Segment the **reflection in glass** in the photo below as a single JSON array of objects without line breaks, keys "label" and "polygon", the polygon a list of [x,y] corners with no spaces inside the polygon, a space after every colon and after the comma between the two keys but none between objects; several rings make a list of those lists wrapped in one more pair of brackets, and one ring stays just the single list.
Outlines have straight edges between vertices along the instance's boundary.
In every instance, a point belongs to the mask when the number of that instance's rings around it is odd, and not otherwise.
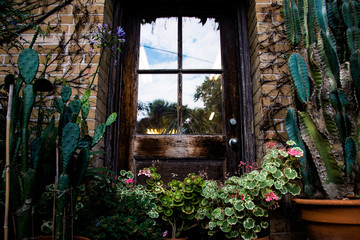
[{"label": "reflection in glass", "polygon": [[176,16],[171,18],[157,18],[155,22],[141,25],[140,40],[140,58],[139,69],[177,69],[177,42],[178,44],[177,35],[177,20]]},{"label": "reflection in glass", "polygon": [[138,93],[138,100],[137,123],[136,132],[139,134],[173,134],[177,133],[177,74],[139,74]]},{"label": "reflection in glass", "polygon": [[198,18],[190,17],[183,17],[183,69],[221,69],[220,38],[219,24],[212,18],[206,18],[205,23]]},{"label": "reflection in glass", "polygon": [[222,120],[223,116],[222,109],[222,84],[221,75],[205,74],[183,74],[183,81],[182,118],[183,119],[182,130],[184,134],[223,134],[223,125]]}]

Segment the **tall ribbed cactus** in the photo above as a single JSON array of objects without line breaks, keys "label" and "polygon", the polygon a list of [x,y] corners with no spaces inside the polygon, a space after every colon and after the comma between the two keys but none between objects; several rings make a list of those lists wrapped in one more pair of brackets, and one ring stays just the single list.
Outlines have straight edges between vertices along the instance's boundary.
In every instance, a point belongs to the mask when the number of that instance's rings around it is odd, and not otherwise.
[{"label": "tall ribbed cactus", "polygon": [[[314,195],[314,190],[308,187],[316,179],[312,177],[312,170],[311,166],[315,166],[322,186],[329,198],[340,198],[349,193],[359,194],[359,180],[356,176],[359,172],[360,145],[359,136],[360,130],[359,126],[360,76],[360,61],[359,57],[360,45],[360,6],[358,0],[284,0],[284,8],[287,34],[290,42],[308,51],[300,51],[291,55],[288,63],[293,82],[294,89],[293,100],[296,110],[292,109],[288,111],[285,123],[289,138],[293,140],[307,152],[306,159],[300,160],[306,164],[301,164],[305,186],[305,190],[308,196]],[[295,22],[301,22],[301,32],[298,38],[294,37]],[[293,13],[299,10],[299,16]],[[311,37],[314,32],[315,38]]]}]

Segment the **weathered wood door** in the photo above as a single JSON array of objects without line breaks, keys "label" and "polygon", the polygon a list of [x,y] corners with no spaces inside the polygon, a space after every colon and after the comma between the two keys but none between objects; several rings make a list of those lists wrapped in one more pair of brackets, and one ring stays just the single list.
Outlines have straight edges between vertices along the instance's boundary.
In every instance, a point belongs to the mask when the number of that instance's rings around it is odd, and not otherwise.
[{"label": "weathered wood door", "polygon": [[[174,176],[181,178],[190,173],[204,173],[210,178],[220,179],[229,174],[236,174],[240,160],[253,162],[253,159],[242,159],[245,143],[253,139],[244,139],[244,126],[249,123],[242,116],[252,114],[240,106],[252,104],[252,99],[245,99],[240,92],[245,92],[242,82],[248,67],[243,54],[239,54],[239,48],[245,47],[239,39],[240,29],[245,27],[239,25],[240,9],[238,4],[233,3],[215,6],[196,5],[189,1],[179,2],[171,7],[142,3],[141,7],[131,4],[123,6],[122,24],[126,33],[126,41],[121,58],[122,67],[119,93],[120,107],[118,137],[118,168],[131,168],[135,172],[154,164],[165,179]],[[246,34],[240,39],[248,39]]]}]

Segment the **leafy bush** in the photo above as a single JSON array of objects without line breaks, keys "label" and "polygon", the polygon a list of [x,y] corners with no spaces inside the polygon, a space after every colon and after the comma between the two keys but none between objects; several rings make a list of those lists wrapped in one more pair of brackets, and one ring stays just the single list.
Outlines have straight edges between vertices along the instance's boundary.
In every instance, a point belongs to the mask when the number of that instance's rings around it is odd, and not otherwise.
[{"label": "leafy bush", "polygon": [[[287,150],[279,149],[273,149],[266,155],[263,163],[261,169],[255,169],[240,177],[234,176],[225,181],[225,185],[219,185],[217,181],[211,180],[206,181],[202,193],[204,198],[201,202],[201,207],[198,211],[198,217],[207,221],[205,228],[209,230],[208,233],[211,237],[219,232],[224,233],[227,238],[238,238],[240,234],[243,239],[248,240],[256,238],[259,233],[266,231],[269,225],[269,219],[268,210],[273,209],[279,206],[277,202],[283,195],[288,193],[295,195],[300,193],[300,186],[291,182],[295,179],[300,177],[298,170],[298,158],[302,156],[302,149],[289,147]],[[287,142],[291,145],[295,142]]]},{"label": "leafy bush", "polygon": [[157,228],[155,219],[158,217],[153,200],[156,196],[155,194],[147,191],[140,185],[136,186],[133,181],[134,175],[130,172],[122,170],[118,178],[115,183],[107,182],[91,182],[85,189],[86,192],[80,197],[79,201],[84,206],[76,212],[77,218],[74,225],[76,233],[89,237],[95,240],[101,239],[114,240],[122,239],[131,240],[142,240],[160,239],[162,234],[159,228]]}]

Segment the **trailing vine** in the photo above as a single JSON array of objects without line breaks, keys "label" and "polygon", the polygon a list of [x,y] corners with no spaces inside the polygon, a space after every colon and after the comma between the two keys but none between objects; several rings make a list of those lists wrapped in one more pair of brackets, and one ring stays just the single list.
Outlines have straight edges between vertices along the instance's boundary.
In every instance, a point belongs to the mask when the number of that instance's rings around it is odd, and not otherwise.
[{"label": "trailing vine", "polygon": [[[261,93],[260,98],[263,114],[263,118],[261,122],[258,126],[265,136],[269,135],[269,132],[272,132],[272,140],[285,145],[287,138],[285,131],[284,121],[286,110],[291,104],[291,90],[290,77],[287,66],[287,59],[294,50],[292,45],[289,44],[287,38],[285,30],[285,24],[282,17],[283,13],[281,11],[283,6],[278,3],[272,3],[272,4],[262,8],[260,12],[265,13],[262,19],[258,19],[258,23],[267,25],[266,31],[258,33],[258,37],[259,41],[258,46],[260,50],[258,54],[260,61],[260,86],[263,90]],[[262,142],[268,138],[263,139],[259,136],[257,136],[258,140]],[[280,19],[280,21],[276,21],[276,19]]]}]

